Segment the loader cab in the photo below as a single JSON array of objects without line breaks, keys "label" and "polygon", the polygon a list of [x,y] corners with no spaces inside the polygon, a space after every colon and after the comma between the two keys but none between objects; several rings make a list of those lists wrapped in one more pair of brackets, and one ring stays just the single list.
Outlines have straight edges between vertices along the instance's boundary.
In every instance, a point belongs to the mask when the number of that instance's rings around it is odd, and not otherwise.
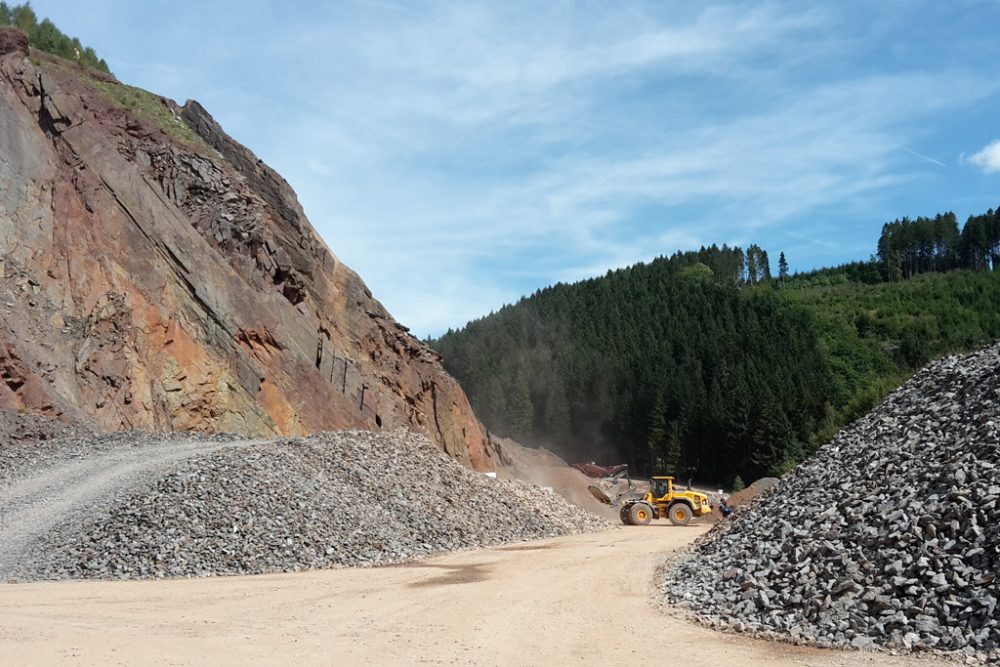
[{"label": "loader cab", "polygon": [[671,495],[673,491],[673,477],[669,476],[651,477],[650,484],[650,490],[652,497],[658,499]]}]

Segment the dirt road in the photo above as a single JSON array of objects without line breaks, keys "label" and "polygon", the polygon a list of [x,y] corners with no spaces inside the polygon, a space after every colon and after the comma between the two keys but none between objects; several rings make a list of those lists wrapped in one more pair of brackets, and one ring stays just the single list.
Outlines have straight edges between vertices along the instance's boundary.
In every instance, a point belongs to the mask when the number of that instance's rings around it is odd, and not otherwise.
[{"label": "dirt road", "polygon": [[[0,654],[5,665],[319,665],[614,665],[793,666],[914,665],[914,658],[807,649],[715,633],[662,612],[652,604],[651,583],[653,569],[663,553],[685,544],[707,528],[674,528],[666,525],[632,528],[437,557],[415,565],[373,569],[346,569],[266,576],[167,581],[0,584]],[[948,664],[927,660],[924,665]]]}]

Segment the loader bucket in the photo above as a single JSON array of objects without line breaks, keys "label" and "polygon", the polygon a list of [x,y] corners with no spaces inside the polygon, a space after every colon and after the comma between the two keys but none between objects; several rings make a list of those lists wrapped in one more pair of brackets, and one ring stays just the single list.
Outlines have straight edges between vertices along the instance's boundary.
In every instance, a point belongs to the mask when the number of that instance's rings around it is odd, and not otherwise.
[{"label": "loader bucket", "polygon": [[589,485],[588,490],[597,500],[604,504],[612,505],[612,501],[605,491],[599,487],[595,485]]}]

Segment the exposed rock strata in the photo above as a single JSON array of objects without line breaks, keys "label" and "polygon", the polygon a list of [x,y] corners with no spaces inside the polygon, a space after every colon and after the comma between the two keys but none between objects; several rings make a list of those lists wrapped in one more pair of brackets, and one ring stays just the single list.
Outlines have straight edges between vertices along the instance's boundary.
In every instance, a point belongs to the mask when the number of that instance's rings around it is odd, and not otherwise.
[{"label": "exposed rock strata", "polygon": [[961,651],[969,660],[1000,661],[1000,377],[1000,344],[969,356],[948,358],[926,368],[869,414],[851,425],[730,524],[721,524],[686,557],[666,572],[663,587],[668,598],[696,610],[708,622],[737,630],[762,632],[797,641],[868,648],[878,646],[899,649]]},{"label": "exposed rock strata", "polygon": [[[310,225],[289,185],[245,148],[229,138],[196,101],[181,108],[168,100],[149,97],[169,121],[160,125],[116,102],[105,87],[119,85],[41,53],[28,58],[15,30],[0,30],[0,277],[0,407],[92,421],[104,429],[229,431],[257,435],[301,434],[335,428],[409,428],[423,432],[453,457],[480,469],[493,467],[488,439],[457,383],[441,369],[438,356],[396,323],[355,274],[333,255]],[[204,140],[186,140],[175,130],[187,124]]]}]

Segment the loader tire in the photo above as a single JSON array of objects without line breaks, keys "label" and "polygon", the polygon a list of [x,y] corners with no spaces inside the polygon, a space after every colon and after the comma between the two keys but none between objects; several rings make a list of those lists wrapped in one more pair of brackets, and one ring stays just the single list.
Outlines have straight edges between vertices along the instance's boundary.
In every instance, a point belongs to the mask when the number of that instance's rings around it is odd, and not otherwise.
[{"label": "loader tire", "polygon": [[634,525],[648,525],[652,519],[653,513],[652,508],[645,503],[635,503],[629,510],[629,516],[630,522]]},{"label": "loader tire", "polygon": [[676,502],[668,508],[668,516],[672,524],[676,526],[684,526],[688,525],[692,517],[692,512],[689,506],[685,503],[681,502]]},{"label": "loader tire", "polygon": [[623,524],[627,525],[631,525],[631,522],[629,518],[629,512],[630,506],[625,506],[620,509],[619,515],[621,520]]}]

